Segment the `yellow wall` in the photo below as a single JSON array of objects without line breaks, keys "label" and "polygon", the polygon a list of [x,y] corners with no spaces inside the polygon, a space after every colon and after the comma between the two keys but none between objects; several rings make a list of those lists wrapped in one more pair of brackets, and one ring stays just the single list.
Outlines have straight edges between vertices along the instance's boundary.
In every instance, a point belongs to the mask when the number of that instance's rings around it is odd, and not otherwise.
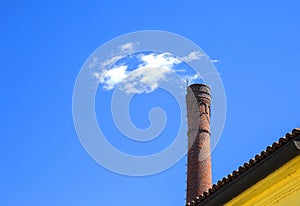
[{"label": "yellow wall", "polygon": [[300,156],[297,156],[259,182],[252,186],[236,197],[230,201],[225,204],[225,206],[251,206],[289,206],[300,205]]}]

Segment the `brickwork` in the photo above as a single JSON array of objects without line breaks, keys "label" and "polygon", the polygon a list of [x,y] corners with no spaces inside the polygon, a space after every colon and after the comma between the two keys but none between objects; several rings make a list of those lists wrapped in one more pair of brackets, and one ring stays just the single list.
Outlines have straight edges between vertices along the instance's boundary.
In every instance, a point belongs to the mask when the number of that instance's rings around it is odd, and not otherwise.
[{"label": "brickwork", "polygon": [[187,90],[186,101],[187,106],[188,124],[188,152],[187,175],[187,182],[186,203],[190,202],[205,191],[207,191],[212,185],[211,165],[210,146],[210,108],[211,102],[210,89],[206,85],[200,84],[194,84],[189,86]]}]

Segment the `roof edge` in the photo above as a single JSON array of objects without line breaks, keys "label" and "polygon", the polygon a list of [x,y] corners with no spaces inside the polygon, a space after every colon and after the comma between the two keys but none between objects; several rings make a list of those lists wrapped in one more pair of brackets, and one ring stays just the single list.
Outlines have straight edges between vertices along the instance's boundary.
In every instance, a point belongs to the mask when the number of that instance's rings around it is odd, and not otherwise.
[{"label": "roof edge", "polygon": [[294,128],[291,133],[287,133],[284,137],[279,139],[278,142],[274,142],[271,147],[269,146],[263,151],[248,162],[238,168],[238,170],[234,171],[226,177],[219,181],[215,184],[206,192],[201,195],[191,202],[187,204],[188,206],[213,205],[222,205],[224,204],[256,183],[280,167],[288,161],[296,156],[300,154],[300,128]]}]

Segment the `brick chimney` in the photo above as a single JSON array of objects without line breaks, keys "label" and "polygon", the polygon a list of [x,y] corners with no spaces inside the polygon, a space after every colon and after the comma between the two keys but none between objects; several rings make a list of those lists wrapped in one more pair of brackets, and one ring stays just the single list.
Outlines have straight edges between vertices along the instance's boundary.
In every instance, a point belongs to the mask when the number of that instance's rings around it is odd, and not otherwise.
[{"label": "brick chimney", "polygon": [[207,190],[212,186],[211,162],[210,149],[210,107],[211,103],[210,88],[203,84],[192,84],[187,89],[186,101],[187,107],[188,129],[188,149],[187,180],[186,203],[190,202]]}]

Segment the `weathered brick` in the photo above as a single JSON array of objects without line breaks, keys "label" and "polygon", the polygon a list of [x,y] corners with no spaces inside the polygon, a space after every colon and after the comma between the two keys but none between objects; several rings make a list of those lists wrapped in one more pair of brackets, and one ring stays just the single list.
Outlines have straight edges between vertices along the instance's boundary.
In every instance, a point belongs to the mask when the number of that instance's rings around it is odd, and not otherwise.
[{"label": "weathered brick", "polygon": [[210,111],[211,101],[210,90],[208,86],[201,84],[194,84],[189,86],[187,90],[186,101],[187,107],[188,129],[188,152],[187,175],[187,186],[186,203],[190,202],[207,190],[212,186],[211,162],[210,145]]}]

